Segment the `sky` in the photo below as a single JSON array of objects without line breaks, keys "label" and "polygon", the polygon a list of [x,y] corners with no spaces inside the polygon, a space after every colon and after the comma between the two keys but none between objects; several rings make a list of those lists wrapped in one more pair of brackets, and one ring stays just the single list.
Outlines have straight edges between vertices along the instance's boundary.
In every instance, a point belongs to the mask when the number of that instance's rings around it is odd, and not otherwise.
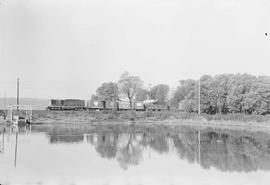
[{"label": "sky", "polygon": [[127,71],[132,75],[140,76],[146,86],[161,83],[165,83],[174,89],[178,84],[179,80],[191,78],[196,79],[205,74],[214,75],[225,73],[249,73],[255,75],[269,75],[270,59],[270,36],[265,36],[265,32],[270,33],[270,0],[0,0],[0,96],[5,94],[9,97],[16,96],[16,78],[20,78],[20,97],[51,98],[74,98],[89,99],[101,83],[111,81],[117,81],[123,72]]}]

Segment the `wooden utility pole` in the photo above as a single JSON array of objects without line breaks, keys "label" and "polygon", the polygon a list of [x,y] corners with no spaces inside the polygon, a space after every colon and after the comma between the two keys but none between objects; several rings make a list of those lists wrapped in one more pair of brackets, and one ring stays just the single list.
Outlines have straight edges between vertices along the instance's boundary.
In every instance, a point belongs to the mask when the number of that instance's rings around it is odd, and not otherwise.
[{"label": "wooden utility pole", "polygon": [[198,134],[198,161],[200,165],[201,163],[201,134],[199,129]]},{"label": "wooden utility pole", "polygon": [[6,109],[6,92],[4,92],[4,112]]},{"label": "wooden utility pole", "polygon": [[14,167],[16,167],[17,163],[17,155],[18,145],[17,147],[18,143],[18,132],[16,132],[16,136],[15,149],[15,154],[14,163]]},{"label": "wooden utility pole", "polygon": [[17,110],[19,110],[19,78],[17,78]]},{"label": "wooden utility pole", "polygon": [[201,92],[201,83],[199,78],[198,89],[198,115],[200,115],[201,111],[199,110],[201,110],[200,106],[201,98],[201,94],[200,96]]}]

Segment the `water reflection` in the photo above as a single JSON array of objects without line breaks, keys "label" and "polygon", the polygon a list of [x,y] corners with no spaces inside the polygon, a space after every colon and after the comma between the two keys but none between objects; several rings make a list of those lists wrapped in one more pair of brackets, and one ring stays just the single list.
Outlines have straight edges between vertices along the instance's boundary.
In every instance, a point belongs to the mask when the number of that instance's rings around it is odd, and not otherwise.
[{"label": "water reflection", "polygon": [[58,143],[78,143],[83,142],[84,136],[82,135],[48,135],[49,137],[49,141],[51,144]]},{"label": "water reflection", "polygon": [[91,136],[92,138],[90,143],[95,146],[96,151],[100,154],[101,157],[111,159],[116,158],[122,168],[126,170],[129,166],[138,165],[143,158],[143,151],[150,147],[151,150],[163,155],[170,151],[170,142],[173,150],[175,150],[180,159],[184,159],[192,163],[198,163],[205,169],[213,167],[223,171],[254,171],[259,169],[268,170],[270,169],[270,139],[269,135],[264,133],[265,138],[261,136],[260,133],[253,135],[246,133],[246,135],[238,135],[237,131],[230,133],[222,133],[222,131],[203,130],[203,131],[190,130],[177,133],[163,135],[155,133],[97,133]]},{"label": "water reflection", "polygon": [[[130,167],[139,165],[144,158],[146,152],[151,158],[151,151],[164,156],[172,153],[178,156],[180,160],[185,160],[189,162],[199,164],[204,170],[213,167],[222,171],[243,171],[247,172],[259,170],[270,170],[270,134],[262,132],[234,131],[208,128],[199,130],[189,127],[181,127],[176,130],[168,128],[164,131],[157,132],[152,130],[139,128],[125,129],[114,131],[100,129],[73,127],[69,128],[65,127],[49,127],[36,126],[26,129],[22,128],[12,132],[23,134],[40,133],[45,133],[50,144],[72,144],[87,143],[94,148],[97,154],[102,158],[116,161],[122,169],[126,170]],[[21,138],[16,133],[15,158],[15,165],[16,167],[17,149],[17,139]],[[4,144],[4,136],[2,141]]]}]

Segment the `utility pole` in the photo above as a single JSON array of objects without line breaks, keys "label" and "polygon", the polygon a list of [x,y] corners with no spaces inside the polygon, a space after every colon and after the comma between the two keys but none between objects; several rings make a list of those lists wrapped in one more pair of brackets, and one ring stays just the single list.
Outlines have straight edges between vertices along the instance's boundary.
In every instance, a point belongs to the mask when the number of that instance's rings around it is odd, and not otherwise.
[{"label": "utility pole", "polygon": [[4,92],[4,112],[6,109],[6,92]]},{"label": "utility pole", "polygon": [[201,111],[200,105],[201,99],[201,94],[200,96],[201,92],[201,83],[199,78],[198,87],[198,115],[200,115]]},{"label": "utility pole", "polygon": [[19,78],[17,78],[17,110],[19,110]]},{"label": "utility pole", "polygon": [[198,160],[200,166],[201,164],[201,134],[199,129],[198,131]]},{"label": "utility pole", "polygon": [[18,132],[16,132],[16,137],[15,150],[15,154],[14,163],[14,167],[16,167],[17,163],[17,155],[18,145],[17,147],[18,143]]}]

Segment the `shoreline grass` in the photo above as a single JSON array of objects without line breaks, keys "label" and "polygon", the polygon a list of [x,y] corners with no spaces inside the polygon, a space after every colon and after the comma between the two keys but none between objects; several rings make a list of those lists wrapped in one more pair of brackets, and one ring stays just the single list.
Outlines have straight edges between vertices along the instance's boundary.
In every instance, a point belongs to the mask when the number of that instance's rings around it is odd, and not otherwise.
[{"label": "shoreline grass", "polygon": [[213,125],[230,126],[234,125],[239,126],[249,126],[270,127],[270,115],[264,115],[266,116],[258,115],[230,114],[224,115],[208,115],[206,114],[198,115],[194,113],[187,113],[172,111],[146,111],[144,112],[134,111],[75,111],[33,111],[33,119],[34,123],[39,124],[45,124],[52,123],[56,124],[63,123],[61,124],[76,123],[95,124],[99,124],[103,122],[110,123],[128,123],[130,124],[135,123],[139,123],[170,124],[180,124],[203,125]]}]

